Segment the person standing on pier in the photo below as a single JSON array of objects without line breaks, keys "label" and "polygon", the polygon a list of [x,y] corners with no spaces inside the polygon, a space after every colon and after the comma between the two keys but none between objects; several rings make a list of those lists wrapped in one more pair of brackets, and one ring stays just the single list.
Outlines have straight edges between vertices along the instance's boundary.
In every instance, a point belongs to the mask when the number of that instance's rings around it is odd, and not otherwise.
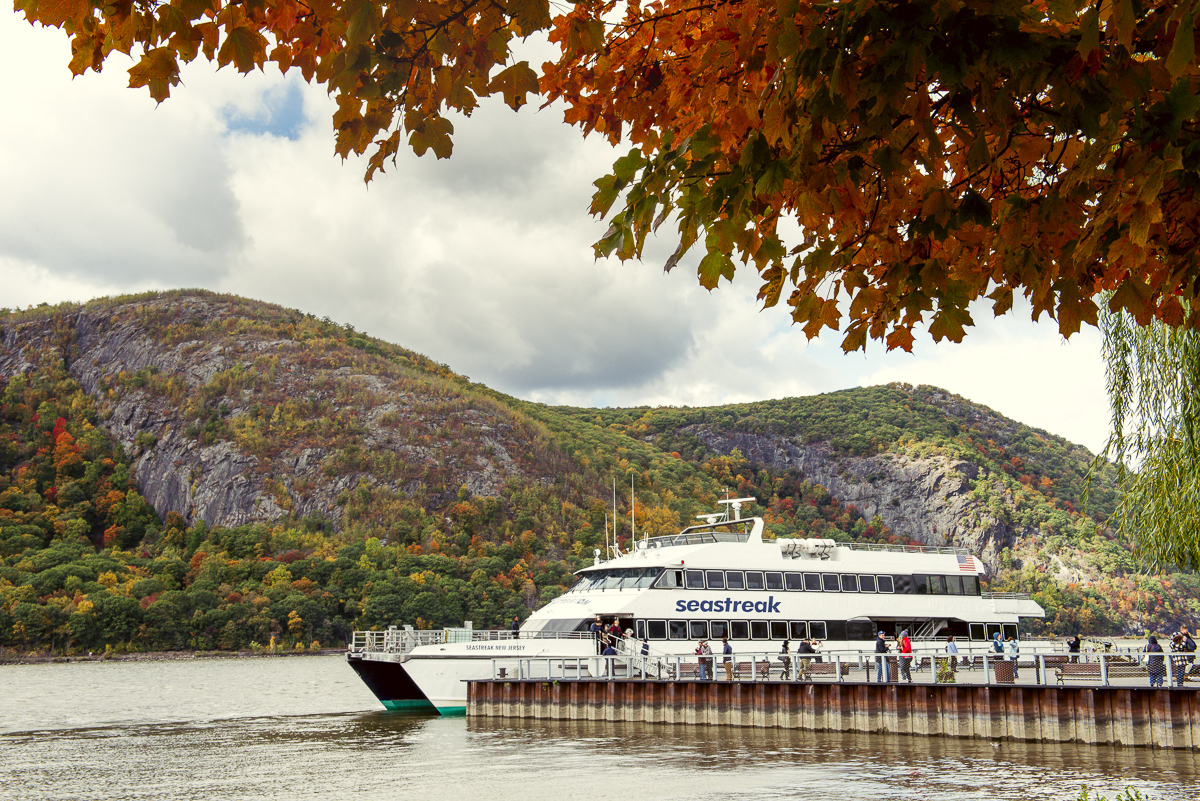
[{"label": "person standing on pier", "polygon": [[879,631],[875,643],[875,649],[877,665],[877,683],[882,683],[885,667],[886,667],[888,675],[888,682],[892,681],[890,665],[884,665],[887,661],[883,654],[889,653],[889,648],[886,642],[886,636],[884,631]]},{"label": "person standing on pier", "polygon": [[784,640],[782,646],[779,659],[782,665],[781,680],[789,680],[791,676],[791,662],[789,644],[789,640]]},{"label": "person standing on pier", "polygon": [[722,637],[723,647],[723,663],[727,681],[733,682],[733,663],[732,656],[733,650],[728,640],[728,637]]},{"label": "person standing on pier", "polygon": [[[798,657],[797,676],[798,680],[809,680],[811,676],[811,666],[812,658],[806,657]],[[811,654],[815,654],[816,650],[810,641],[806,640],[801,640],[798,644],[797,649],[797,653],[806,655]]]},{"label": "person standing on pier", "polygon": [[1155,636],[1150,636],[1144,651],[1152,655],[1147,658],[1147,670],[1151,687],[1162,687],[1165,676],[1165,667],[1162,647]]},{"label": "person standing on pier", "polygon": [[909,683],[912,683],[911,670],[912,655],[913,651],[907,628],[902,632],[899,640],[900,664],[900,673],[902,678]]},{"label": "person standing on pier", "polygon": [[700,639],[694,653],[697,657],[698,673],[698,678],[701,680],[707,680],[706,669],[706,662],[704,655],[705,641]]},{"label": "person standing on pier", "polygon": [[1196,644],[1190,635],[1188,627],[1184,625],[1172,640],[1172,649],[1174,653],[1172,657],[1173,683],[1178,687],[1183,687],[1190,666],[1194,661],[1194,657],[1189,655],[1196,651]]},{"label": "person standing on pier", "polygon": [[1004,646],[1004,649],[1008,660],[1012,663],[1013,669],[1013,675],[1014,679],[1018,677],[1018,667],[1019,643],[1014,636],[1009,636]]},{"label": "person standing on pier", "polygon": [[1067,643],[1068,648],[1069,660],[1072,663],[1077,663],[1081,645],[1081,639],[1078,633],[1075,633],[1070,641],[1069,639]]}]

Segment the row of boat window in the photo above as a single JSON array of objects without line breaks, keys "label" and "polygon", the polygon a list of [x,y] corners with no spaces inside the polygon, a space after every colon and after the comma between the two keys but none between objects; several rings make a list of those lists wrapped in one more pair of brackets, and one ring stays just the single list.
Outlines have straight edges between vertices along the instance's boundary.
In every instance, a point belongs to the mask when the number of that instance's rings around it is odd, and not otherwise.
[{"label": "row of boat window", "polygon": [[[844,641],[870,641],[875,639],[879,624],[869,620],[823,621],[734,620],[730,621],[694,620],[639,620],[635,622],[635,632],[638,639],[645,637],[650,640],[682,640],[721,639],[727,637],[731,640],[799,640],[806,639]],[[973,641],[988,641],[998,633],[1002,633],[1004,637],[1017,636],[1016,624],[994,624],[970,623],[969,628],[969,639]]]},{"label": "row of boat window", "polygon": [[796,572],[661,569],[657,568],[623,568],[585,573],[571,590],[575,591],[661,588],[801,592],[931,594],[936,595],[979,595],[981,590],[977,577],[973,575],[888,575]]}]

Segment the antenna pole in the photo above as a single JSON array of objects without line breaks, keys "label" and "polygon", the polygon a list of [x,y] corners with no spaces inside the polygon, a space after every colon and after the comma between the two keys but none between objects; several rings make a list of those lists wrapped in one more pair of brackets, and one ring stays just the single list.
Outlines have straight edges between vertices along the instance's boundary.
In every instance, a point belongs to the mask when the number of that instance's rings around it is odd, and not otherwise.
[{"label": "antenna pole", "polygon": [[634,487],[634,475],[631,471],[631,541],[636,546],[636,499]]},{"label": "antenna pole", "polygon": [[615,540],[615,535],[617,519],[617,498],[615,488],[615,474],[612,478],[613,513],[613,518],[614,538]]}]

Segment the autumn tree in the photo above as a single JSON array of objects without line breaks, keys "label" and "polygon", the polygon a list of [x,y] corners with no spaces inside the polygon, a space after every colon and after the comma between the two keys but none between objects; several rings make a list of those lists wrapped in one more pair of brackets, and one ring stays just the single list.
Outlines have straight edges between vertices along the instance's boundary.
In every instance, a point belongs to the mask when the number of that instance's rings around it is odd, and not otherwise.
[{"label": "autumn tree", "polygon": [[919,325],[937,339],[959,340],[972,321],[966,306],[984,297],[998,315],[1009,309],[1018,291],[1068,335],[1097,318],[1099,292],[1142,325],[1153,319],[1194,328],[1200,319],[1200,269],[1197,265],[1197,75],[1193,4],[1164,2],[915,0],[911,2],[764,0],[737,2],[581,0],[552,18],[548,0],[448,0],[441,2],[362,0],[174,0],[170,3],[14,0],[28,20],[63,28],[71,38],[73,72],[100,69],[113,50],[135,56],[129,82],[162,100],[179,81],[179,65],[200,56],[245,72],[271,62],[326,85],[339,104],[333,120],[338,154],[369,153],[368,180],[406,144],[419,154],[451,155],[451,111],[470,114],[484,95],[499,94],[516,109],[539,89],[537,73],[512,55],[513,40],[546,29],[562,56],[542,68],[540,90],[550,100],[564,101],[568,122],[632,148],[598,184],[591,210],[612,222],[596,252],[640,258],[647,237],[669,221],[677,245],[667,270],[696,250],[700,283],[711,288],[740,268],[758,272],[765,306],[783,301],[810,337],[827,327],[845,331],[844,348],[863,348],[868,336],[907,350]]}]

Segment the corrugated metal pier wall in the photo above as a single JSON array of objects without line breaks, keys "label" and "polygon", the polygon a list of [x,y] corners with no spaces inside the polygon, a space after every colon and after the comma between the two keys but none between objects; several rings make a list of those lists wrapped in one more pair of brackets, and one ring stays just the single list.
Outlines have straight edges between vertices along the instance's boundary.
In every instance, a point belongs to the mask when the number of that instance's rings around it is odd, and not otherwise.
[{"label": "corrugated metal pier wall", "polygon": [[467,716],[483,717],[720,725],[842,732],[907,734],[929,736],[1194,749],[1200,746],[1200,720],[1196,691],[1123,687],[977,686],[903,684],[762,682],[756,683],[593,680],[484,680],[468,682]]}]

